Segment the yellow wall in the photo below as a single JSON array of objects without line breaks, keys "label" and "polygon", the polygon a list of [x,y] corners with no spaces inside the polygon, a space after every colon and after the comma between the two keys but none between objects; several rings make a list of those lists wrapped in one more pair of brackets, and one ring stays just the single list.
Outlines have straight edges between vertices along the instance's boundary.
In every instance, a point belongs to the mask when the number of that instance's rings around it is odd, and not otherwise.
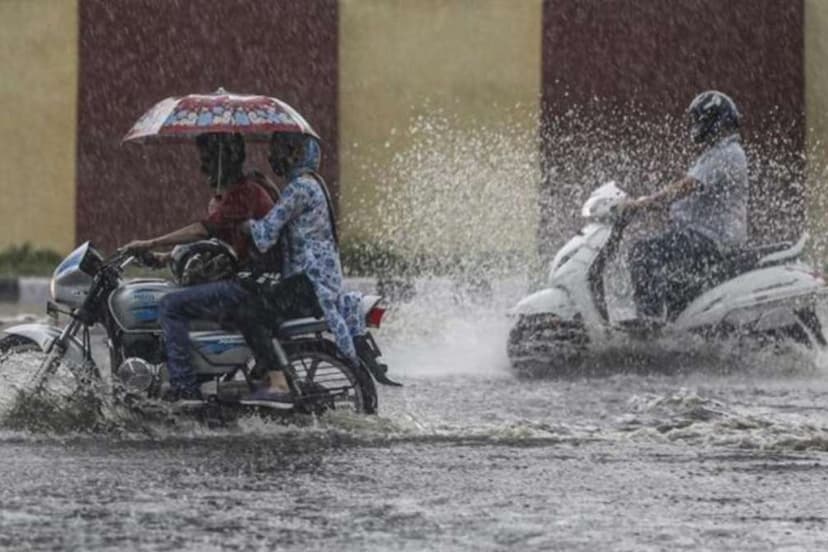
[{"label": "yellow wall", "polygon": [[373,239],[389,235],[388,224],[406,228],[401,236],[416,246],[434,238],[452,249],[467,247],[491,249],[496,241],[506,250],[533,244],[537,186],[539,175],[536,140],[539,112],[542,0],[340,0],[340,148],[343,233],[347,238]]},{"label": "yellow wall", "polygon": [[805,0],[805,89],[806,111],[808,178],[808,212],[812,251],[824,261],[828,260],[828,179],[828,100],[828,0]]},{"label": "yellow wall", "polygon": [[3,110],[0,127],[0,248],[25,242],[62,251],[69,251],[74,243],[75,181],[75,142],[77,83],[77,4],[75,0],[1,0],[0,5],[0,104]]}]

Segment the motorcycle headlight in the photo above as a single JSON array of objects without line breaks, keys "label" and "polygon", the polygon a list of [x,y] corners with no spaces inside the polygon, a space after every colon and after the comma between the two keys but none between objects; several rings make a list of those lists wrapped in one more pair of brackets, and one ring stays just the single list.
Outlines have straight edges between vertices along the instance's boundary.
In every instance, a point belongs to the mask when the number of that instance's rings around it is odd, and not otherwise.
[{"label": "motorcycle headlight", "polygon": [[49,287],[51,299],[56,301],[56,280],[54,276],[53,276],[50,281]]}]

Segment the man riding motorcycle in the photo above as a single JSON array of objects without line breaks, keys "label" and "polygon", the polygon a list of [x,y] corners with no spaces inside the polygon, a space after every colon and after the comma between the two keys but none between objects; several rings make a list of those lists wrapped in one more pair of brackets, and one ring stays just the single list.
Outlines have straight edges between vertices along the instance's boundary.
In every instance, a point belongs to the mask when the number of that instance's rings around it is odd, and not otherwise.
[{"label": "man riding motorcycle", "polygon": [[[284,287],[278,285],[271,295],[272,303],[280,303],[290,295],[303,288],[302,281],[308,282],[341,353],[355,364],[360,364],[352,337],[364,333],[365,323],[359,312],[359,293],[343,293],[343,276],[340,262],[336,229],[330,196],[323,180],[317,172],[320,162],[320,147],[316,138],[298,133],[273,133],[270,145],[269,160],[274,173],[288,182],[273,210],[257,221],[253,216],[246,226],[258,251],[265,252],[276,245],[281,234],[285,238],[282,242],[282,274]],[[251,398],[280,400],[288,390],[283,372],[276,370],[271,372],[270,387],[254,394]],[[246,335],[249,344],[258,358],[274,358],[272,342],[268,339],[252,340]],[[261,320],[265,309],[255,305],[242,305],[241,314]],[[268,367],[272,370],[278,367],[271,361]],[[261,328],[262,324],[247,324]]]},{"label": "man riding motorcycle", "polygon": [[[258,183],[244,174],[245,150],[243,137],[238,134],[209,133],[200,135],[196,139],[202,170],[214,192],[209,204],[207,218],[165,235],[150,239],[133,241],[122,248],[137,253],[168,248],[214,237],[231,244],[242,263],[247,259],[251,240],[241,229],[242,223],[252,217],[261,217],[268,213],[274,204],[270,196]],[[219,320],[229,316],[247,293],[235,279],[225,280],[190,286],[168,294],[160,302],[160,321],[164,333],[168,372],[171,386],[164,398],[169,400],[202,398],[189,361],[189,322],[194,319]]]},{"label": "man riding motorcycle", "polygon": [[639,319],[658,322],[663,319],[668,293],[675,291],[670,287],[677,281],[689,283],[703,281],[713,264],[721,260],[722,254],[745,243],[747,236],[748,177],[746,156],[740,142],[739,130],[741,115],[734,101],[723,93],[711,90],[702,93],[694,98],[687,110],[693,143],[704,145],[704,150],[684,177],[654,194],[632,200],[623,205],[622,211],[638,211],[670,204],[670,228],[660,235],[641,240],[634,244],[628,259]]}]

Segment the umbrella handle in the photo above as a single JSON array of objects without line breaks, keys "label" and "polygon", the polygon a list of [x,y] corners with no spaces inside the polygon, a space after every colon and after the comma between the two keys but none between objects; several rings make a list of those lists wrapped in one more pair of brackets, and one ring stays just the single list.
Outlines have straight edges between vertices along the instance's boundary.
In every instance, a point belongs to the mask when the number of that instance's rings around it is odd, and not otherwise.
[{"label": "umbrella handle", "polygon": [[222,161],[222,157],[223,140],[219,140],[218,163],[218,172],[216,182],[215,195],[219,195],[219,189],[221,185]]}]

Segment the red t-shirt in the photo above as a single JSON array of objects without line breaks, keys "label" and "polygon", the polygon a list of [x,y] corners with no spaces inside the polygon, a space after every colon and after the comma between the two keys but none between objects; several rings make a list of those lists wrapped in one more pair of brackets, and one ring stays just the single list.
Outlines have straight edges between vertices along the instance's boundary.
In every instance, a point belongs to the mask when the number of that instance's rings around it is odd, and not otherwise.
[{"label": "red t-shirt", "polygon": [[210,202],[208,209],[208,217],[202,222],[211,237],[215,237],[229,244],[233,247],[241,261],[246,260],[252,243],[249,237],[241,232],[240,225],[246,220],[263,218],[272,208],[274,203],[271,197],[263,187],[249,178],[245,178],[220,195],[215,196]]}]

